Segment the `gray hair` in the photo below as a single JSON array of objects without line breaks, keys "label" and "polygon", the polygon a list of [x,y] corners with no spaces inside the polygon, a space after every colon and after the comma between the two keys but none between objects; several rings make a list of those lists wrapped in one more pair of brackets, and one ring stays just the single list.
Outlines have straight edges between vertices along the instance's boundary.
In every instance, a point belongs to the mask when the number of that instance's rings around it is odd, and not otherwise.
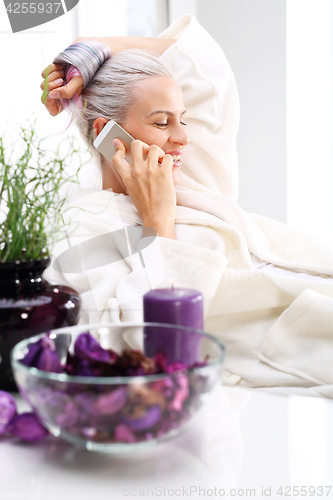
[{"label": "gray hair", "polygon": [[134,100],[134,92],[137,83],[148,78],[156,76],[172,76],[166,65],[161,62],[159,58],[160,54],[140,49],[130,49],[114,54],[110,59],[106,60],[90,83],[81,94],[82,111],[76,112],[76,122],[86,142],[100,162],[101,156],[94,147],[92,141],[94,121],[99,117],[104,117],[109,120],[113,120],[121,125],[126,118],[127,113]]}]

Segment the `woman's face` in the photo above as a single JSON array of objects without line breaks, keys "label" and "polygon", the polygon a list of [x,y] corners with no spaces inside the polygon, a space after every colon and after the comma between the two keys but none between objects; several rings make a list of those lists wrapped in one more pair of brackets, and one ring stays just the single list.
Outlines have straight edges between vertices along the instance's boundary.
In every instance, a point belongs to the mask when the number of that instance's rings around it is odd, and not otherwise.
[{"label": "woman's face", "polygon": [[134,92],[134,101],[127,114],[126,120],[121,123],[122,127],[134,138],[142,141],[149,145],[158,145],[165,153],[170,154],[174,157],[173,174],[174,185],[178,184],[180,180],[181,156],[183,149],[189,141],[185,130],[184,115],[185,111],[182,92],[179,86],[171,77],[163,76],[156,76],[142,81],[136,84]]}]

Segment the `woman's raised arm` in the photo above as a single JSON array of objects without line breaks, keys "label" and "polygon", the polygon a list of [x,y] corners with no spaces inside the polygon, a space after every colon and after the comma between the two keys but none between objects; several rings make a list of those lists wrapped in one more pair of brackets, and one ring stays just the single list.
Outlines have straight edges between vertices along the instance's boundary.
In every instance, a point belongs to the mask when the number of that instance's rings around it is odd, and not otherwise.
[{"label": "woman's raised arm", "polygon": [[96,41],[102,43],[106,45],[110,48],[112,53],[116,53],[124,50],[136,48],[141,49],[150,50],[161,54],[165,52],[176,40],[157,37],[95,37],[89,38],[80,38],[75,42],[82,41],[80,42],[89,41]]},{"label": "woman's raised arm", "polygon": [[[64,86],[65,71],[63,66],[53,63],[43,70],[42,75],[44,79],[41,85],[43,92],[41,100],[51,115],[54,116],[60,113],[63,109],[60,99],[70,99],[76,92],[79,96],[83,89],[83,81],[81,76],[75,76]],[[162,54],[177,40],[161,38],[153,37],[90,37],[86,38],[82,37],[77,39],[74,43],[89,41],[94,41],[102,43],[108,46],[111,50],[112,54],[125,50],[135,48],[150,50]]]}]

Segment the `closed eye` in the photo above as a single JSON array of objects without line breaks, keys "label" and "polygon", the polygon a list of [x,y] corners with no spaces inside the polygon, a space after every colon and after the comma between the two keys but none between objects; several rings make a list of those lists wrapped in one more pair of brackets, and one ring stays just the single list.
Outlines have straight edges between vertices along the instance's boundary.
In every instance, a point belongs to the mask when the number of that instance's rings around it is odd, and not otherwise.
[{"label": "closed eye", "polygon": [[[156,126],[160,127],[164,127],[168,126],[168,123],[155,123]],[[184,126],[186,126],[186,123],[182,121],[179,123]]]}]

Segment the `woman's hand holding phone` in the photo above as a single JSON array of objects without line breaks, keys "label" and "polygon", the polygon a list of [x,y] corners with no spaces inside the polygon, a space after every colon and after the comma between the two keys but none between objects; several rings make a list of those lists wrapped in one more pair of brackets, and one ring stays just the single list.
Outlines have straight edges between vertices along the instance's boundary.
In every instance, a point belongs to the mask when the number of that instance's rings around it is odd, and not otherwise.
[{"label": "woman's hand holding phone", "polygon": [[164,153],[162,149],[155,145],[150,146],[139,140],[135,140],[131,143],[132,165],[129,165],[125,158],[126,151],[124,145],[118,138],[113,141],[116,153],[112,159],[113,164],[122,178],[127,192],[138,211],[142,219],[144,226],[154,228],[160,236],[175,239],[176,197],[172,175],[173,161],[172,156]]}]

